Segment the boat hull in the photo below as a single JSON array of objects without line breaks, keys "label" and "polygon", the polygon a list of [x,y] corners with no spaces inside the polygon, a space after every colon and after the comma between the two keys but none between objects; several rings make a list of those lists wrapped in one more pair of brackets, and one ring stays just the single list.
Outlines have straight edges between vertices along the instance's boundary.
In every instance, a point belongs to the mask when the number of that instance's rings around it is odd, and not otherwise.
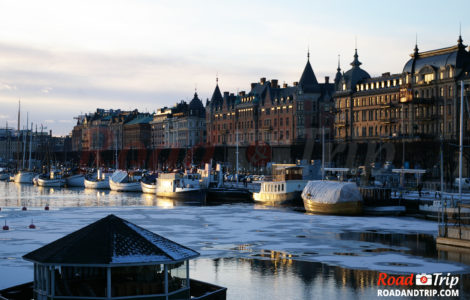
[{"label": "boat hull", "polygon": [[65,186],[66,180],[64,179],[48,179],[38,178],[37,182],[38,186],[45,187],[61,187]]},{"label": "boat hull", "polygon": [[35,175],[34,173],[30,172],[19,172],[21,173],[17,173],[14,177],[14,182],[17,183],[24,183],[31,184],[33,183],[33,179]]},{"label": "boat hull", "polygon": [[206,191],[202,189],[186,189],[185,191],[181,191],[171,192],[160,191],[157,189],[156,193],[157,197],[169,198],[171,199],[180,200],[201,201],[205,201],[206,199]]},{"label": "boat hull", "polygon": [[84,187],[84,179],[85,179],[84,175],[73,175],[66,178],[66,183],[68,187]]},{"label": "boat hull", "polygon": [[353,201],[334,203],[321,203],[313,200],[307,199],[303,199],[305,210],[310,213],[323,214],[346,215],[358,215],[362,214],[363,208],[362,201]]},{"label": "boat hull", "polygon": [[253,200],[252,194],[246,189],[228,188],[209,188],[207,192],[207,196],[206,198],[208,202],[220,203],[231,202],[252,202]]},{"label": "boat hull", "polygon": [[143,182],[141,182],[141,188],[143,193],[154,194],[156,193],[156,185],[154,184],[147,184]]},{"label": "boat hull", "polygon": [[110,189],[109,180],[109,179],[97,181],[93,181],[85,179],[84,182],[84,184],[85,188],[90,189]]},{"label": "boat hull", "polygon": [[125,192],[142,192],[142,188],[141,187],[140,182],[131,182],[121,183],[115,182],[111,179],[110,178],[109,183],[110,188],[112,191]]},{"label": "boat hull", "polygon": [[263,202],[270,203],[285,204],[297,202],[301,203],[301,191],[293,191],[295,192],[277,193],[264,193],[266,192],[253,193],[253,200],[256,202]]},{"label": "boat hull", "polygon": [[5,181],[10,179],[10,174],[4,173],[5,174],[0,174],[0,181]]}]

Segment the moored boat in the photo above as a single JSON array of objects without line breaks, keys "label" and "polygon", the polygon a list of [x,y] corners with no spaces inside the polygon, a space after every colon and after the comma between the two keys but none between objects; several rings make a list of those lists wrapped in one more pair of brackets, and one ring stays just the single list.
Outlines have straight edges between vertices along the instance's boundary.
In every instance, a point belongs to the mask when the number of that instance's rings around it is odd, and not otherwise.
[{"label": "moored boat", "polygon": [[259,202],[263,202],[273,204],[287,204],[289,203],[302,205],[301,194],[309,179],[313,179],[314,173],[313,169],[314,165],[277,164],[276,164],[272,165],[272,171],[273,181],[265,181],[261,183],[260,190],[259,192],[253,194],[254,201]]},{"label": "moored boat", "polygon": [[144,176],[140,182],[142,191],[143,193],[154,194],[156,193],[156,184],[157,174],[149,174],[151,175]]},{"label": "moored boat", "polygon": [[17,183],[24,183],[31,184],[33,183],[33,179],[35,175],[35,173],[26,171],[20,171],[14,175],[14,182]]},{"label": "moored boat", "polygon": [[312,213],[346,215],[358,215],[362,213],[363,201],[362,196],[356,184],[354,183],[345,182],[327,181],[316,180],[314,181],[309,181],[301,194],[304,204],[305,211]]},{"label": "moored boat", "polygon": [[41,176],[38,177],[37,182],[38,186],[45,187],[61,187],[65,186],[66,182],[65,178],[60,177],[62,176],[56,172],[51,172],[50,174]]},{"label": "moored boat", "polygon": [[66,177],[66,183],[68,187],[84,187],[84,182],[85,176],[82,174],[74,174],[76,175],[71,175]]},{"label": "moored boat", "polygon": [[157,184],[156,193],[157,197],[163,197],[184,200],[205,201],[206,197],[206,189],[201,184],[201,175],[196,173],[197,174],[188,173],[184,174],[176,173],[161,173],[157,180]]},{"label": "moored boat", "polygon": [[128,172],[120,170],[116,170],[110,178],[109,180],[109,184],[111,191],[128,192],[140,192],[142,191],[139,179],[140,179],[140,176],[129,176]]}]

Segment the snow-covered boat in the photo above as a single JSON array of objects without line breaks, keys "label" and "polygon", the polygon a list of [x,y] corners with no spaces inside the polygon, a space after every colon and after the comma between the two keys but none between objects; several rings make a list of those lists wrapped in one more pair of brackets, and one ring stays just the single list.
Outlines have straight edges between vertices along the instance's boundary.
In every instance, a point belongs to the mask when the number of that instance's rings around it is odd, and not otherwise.
[{"label": "snow-covered boat", "polygon": [[109,180],[109,185],[111,190],[115,191],[126,192],[141,192],[142,190],[141,185],[139,180],[138,182],[139,177],[130,178],[129,174],[126,171],[118,170],[113,173]]},{"label": "snow-covered boat", "polygon": [[35,173],[26,171],[20,171],[14,175],[14,182],[17,183],[26,183],[31,184],[33,183],[33,179],[35,175]]},{"label": "snow-covered boat", "polygon": [[156,193],[157,197],[163,197],[184,200],[192,200],[201,201],[205,200],[206,196],[206,190],[201,184],[201,175],[196,173],[197,174],[189,174],[187,173],[183,175],[179,173],[161,173],[158,178],[157,181]]},{"label": "snow-covered boat", "polygon": [[362,196],[356,184],[354,183],[345,182],[327,181],[316,180],[314,181],[309,181],[301,195],[304,203],[305,211],[313,213],[346,215],[357,215],[362,213],[363,201]]},{"label": "snow-covered boat", "polygon": [[71,175],[66,177],[66,183],[68,187],[84,187],[84,182],[85,176],[82,174],[74,174],[76,175]]}]

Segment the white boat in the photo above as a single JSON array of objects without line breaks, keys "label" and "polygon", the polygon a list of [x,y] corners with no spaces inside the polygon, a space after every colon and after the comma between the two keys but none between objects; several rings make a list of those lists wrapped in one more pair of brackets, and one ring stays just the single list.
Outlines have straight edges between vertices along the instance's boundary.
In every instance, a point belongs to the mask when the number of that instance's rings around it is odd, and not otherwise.
[{"label": "white boat", "polygon": [[84,187],[84,182],[85,176],[82,174],[74,174],[76,175],[72,175],[65,178],[66,180],[66,185],[69,187]]},{"label": "white boat", "polygon": [[33,178],[35,177],[35,173],[26,171],[20,171],[14,175],[14,182],[17,183],[25,183],[32,184],[33,182]]},{"label": "white boat", "polygon": [[259,202],[266,202],[272,204],[281,204],[294,203],[301,204],[302,202],[300,195],[307,184],[309,179],[312,179],[314,173],[313,170],[313,165],[278,164],[273,164],[272,167],[273,181],[265,181],[261,183],[260,190],[258,193],[253,193],[253,200]]},{"label": "white boat", "polygon": [[145,193],[152,194],[156,194],[156,183],[157,175],[155,174],[151,174],[143,177],[140,183],[141,183],[142,192]]},{"label": "white boat", "polygon": [[362,196],[356,184],[354,183],[346,182],[328,181],[317,180],[313,181],[309,181],[307,185],[301,194],[306,212],[325,214],[350,215],[357,215],[362,213],[363,201]]},{"label": "white boat", "polygon": [[85,188],[92,189],[110,189],[109,180],[109,178],[110,174],[101,172],[101,169],[98,169],[96,173],[92,176],[85,177],[84,182],[84,184]]},{"label": "white boat", "polygon": [[42,176],[38,177],[37,182],[38,186],[45,187],[61,187],[65,186],[66,182],[66,180],[64,179],[59,175],[55,172],[50,172],[52,173],[48,176]]},{"label": "white boat", "polygon": [[109,178],[110,177],[105,177],[107,178],[99,180],[95,179],[89,179],[85,178],[84,180],[84,184],[85,188],[90,189],[110,189]]},{"label": "white boat", "polygon": [[201,175],[196,173],[197,174],[191,174],[187,173],[183,175],[179,173],[161,173],[157,179],[157,183],[156,192],[157,197],[163,197],[184,200],[193,200],[200,201],[205,200],[206,194],[206,190],[201,184]]},{"label": "white boat", "polygon": [[39,174],[38,174],[35,176],[34,177],[32,181],[34,185],[38,185],[38,180],[41,175]]},{"label": "white boat", "polygon": [[109,184],[110,188],[113,191],[126,192],[141,192],[142,190],[141,185],[139,180],[138,182],[139,177],[131,178],[130,178],[129,174],[125,171],[118,170],[113,173],[109,180]]}]

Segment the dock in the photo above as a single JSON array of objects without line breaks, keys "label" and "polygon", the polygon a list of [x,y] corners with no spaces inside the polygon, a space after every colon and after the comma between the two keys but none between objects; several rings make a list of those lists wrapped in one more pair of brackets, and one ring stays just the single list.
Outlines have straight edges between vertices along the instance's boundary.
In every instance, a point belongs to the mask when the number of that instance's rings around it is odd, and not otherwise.
[{"label": "dock", "polygon": [[438,236],[436,242],[438,246],[451,247],[455,247],[466,248],[470,251],[470,218],[467,213],[470,208],[470,203],[458,203],[457,206],[457,212],[450,215],[445,212],[446,209],[444,205],[439,215]]}]

